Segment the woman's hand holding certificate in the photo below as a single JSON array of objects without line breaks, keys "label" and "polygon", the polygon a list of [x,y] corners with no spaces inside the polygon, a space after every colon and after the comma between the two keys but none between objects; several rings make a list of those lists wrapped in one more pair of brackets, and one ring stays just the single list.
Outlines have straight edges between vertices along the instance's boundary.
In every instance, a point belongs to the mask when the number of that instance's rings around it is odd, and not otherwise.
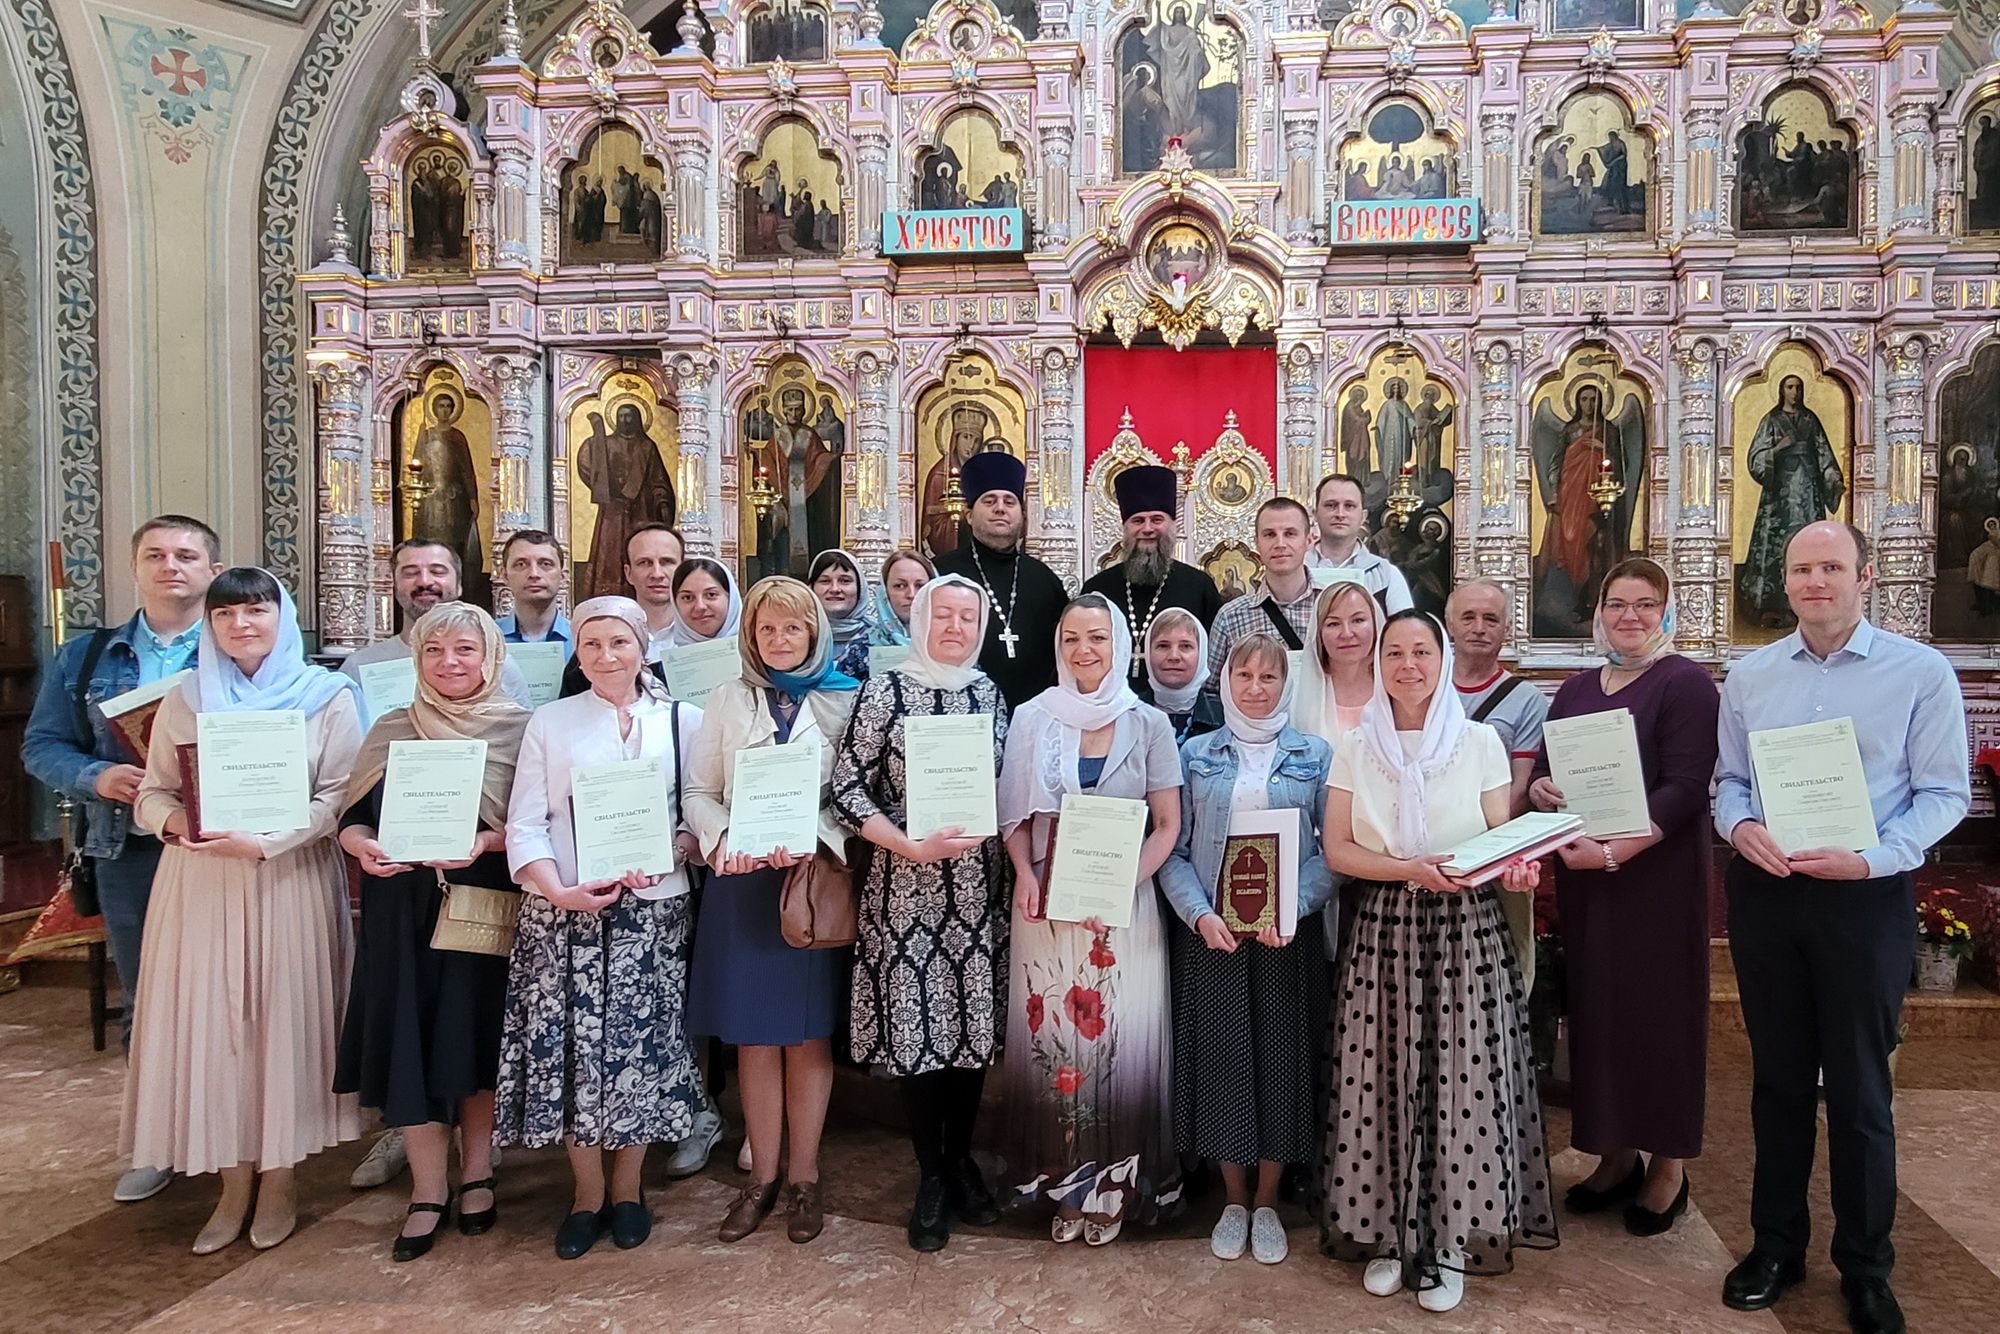
[{"label": "woman's hand holding certificate", "polygon": [[1546,721],[1543,728],[1554,786],[1561,791],[1564,811],[1582,818],[1586,835],[1598,840],[1648,833],[1652,824],[1633,717],[1629,709],[1620,709]]},{"label": "woman's hand holding certificate", "polygon": [[201,829],[189,831],[198,838],[224,833],[279,834],[304,829],[311,823],[305,716],[299,709],[260,711],[212,712],[199,714],[197,748],[200,759],[197,778]]},{"label": "woman's hand holding certificate", "polygon": [[576,769],[571,782],[578,875],[584,883],[625,878],[637,872],[643,884],[675,870],[674,815],[666,778],[655,759],[638,759]]},{"label": "woman's hand holding certificate", "polygon": [[732,783],[727,852],[764,859],[779,848],[793,855],[808,855],[817,848],[821,753],[816,740],[812,744],[794,743],[740,749],[736,755]]},{"label": "woman's hand holding certificate", "polygon": [[477,842],[479,805],[488,745],[484,740],[399,740],[390,742],[377,839],[386,860],[401,864],[464,862]]},{"label": "woman's hand holding certificate", "polygon": [[1146,801],[1126,798],[1089,796],[1071,793],[1064,796],[1056,830],[1043,915],[1050,919],[1074,923],[1095,922],[1107,927],[1129,928],[1137,886],[1140,849],[1144,840],[1148,810]]},{"label": "woman's hand holding certificate", "polygon": [[911,716],[905,720],[906,790],[906,829],[912,839],[921,840],[934,831],[949,829],[959,836],[988,837],[998,833],[993,748],[993,715],[985,713],[959,715]]}]

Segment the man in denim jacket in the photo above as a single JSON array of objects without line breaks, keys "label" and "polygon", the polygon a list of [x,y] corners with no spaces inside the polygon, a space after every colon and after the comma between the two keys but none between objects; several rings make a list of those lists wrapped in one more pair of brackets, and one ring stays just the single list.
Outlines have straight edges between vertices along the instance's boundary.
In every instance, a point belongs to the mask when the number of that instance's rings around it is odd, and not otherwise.
[{"label": "man in denim jacket", "polygon": [[[133,573],[142,608],[121,626],[82,633],[63,646],[42,680],[23,743],[24,766],[41,782],[78,803],[80,850],[94,862],[109,947],[125,1000],[124,1038],[129,1043],[145,913],[162,847],[158,839],[132,828],[131,806],[144,771],[128,762],[98,704],[194,665],[205,593],[221,568],[219,536],[206,524],[184,515],[166,514],[145,521],[132,538]],[[172,1173],[135,1168],[121,1177],[113,1197],[125,1202],[146,1198],[166,1186]],[[94,641],[102,636],[86,688],[90,732],[79,731],[76,692]]]}]

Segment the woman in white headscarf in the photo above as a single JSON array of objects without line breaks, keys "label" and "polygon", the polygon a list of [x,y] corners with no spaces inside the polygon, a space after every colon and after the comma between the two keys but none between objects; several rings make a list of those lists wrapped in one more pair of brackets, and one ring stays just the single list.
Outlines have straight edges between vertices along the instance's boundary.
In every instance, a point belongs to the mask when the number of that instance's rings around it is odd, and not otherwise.
[{"label": "woman in white headscarf", "polygon": [[971,1155],[972,1134],[988,1067],[997,1049],[1004,992],[1009,878],[999,837],[976,837],[948,827],[916,835],[908,826],[907,723],[921,718],[973,715],[992,719],[992,763],[997,774],[1008,731],[1007,709],[997,687],[977,666],[990,608],[984,589],[960,576],[947,574],[922,586],[912,604],[910,657],[862,686],[834,761],[830,802],[840,823],[876,846],[859,897],[859,933],[852,974],[850,1036],[853,1059],[897,1078],[921,1178],[906,1235],[913,1249],[934,1252],[947,1244],[952,1219],[981,1226],[998,1221],[998,1210]]},{"label": "woman in white headscarf", "polygon": [[1208,678],[1209,632],[1188,608],[1168,607],[1157,614],[1146,631],[1146,683],[1138,690],[1139,698],[1166,713],[1177,745],[1220,728],[1224,720],[1218,697],[1204,690]]},{"label": "woman in white headscarf", "polygon": [[[1153,878],[1172,850],[1180,827],[1182,774],[1172,728],[1161,711],[1140,701],[1128,685],[1132,639],[1122,612],[1100,593],[1072,600],[1056,623],[1058,683],[1021,706],[1010,731],[998,798],[1000,823],[1016,873],[1004,1089],[1007,1112],[1004,1152],[1015,1209],[1052,1216],[1052,1238],[1108,1244],[1128,1221],[1151,1223],[1180,1203],[1179,1169],[1172,1142],[1168,1081],[1170,1061],[1167,944]],[[1096,917],[1077,922],[1047,919],[1045,893],[1056,818],[1069,793],[1144,801],[1151,819],[1140,852],[1129,927],[1111,928]]]},{"label": "woman in white headscarf", "polygon": [[1373,694],[1376,652],[1384,613],[1380,602],[1359,579],[1341,579],[1323,588],[1314,601],[1313,624],[1317,629],[1307,650],[1303,653],[1292,713],[1293,725],[1335,747],[1344,734],[1359,725],[1363,710]]},{"label": "woman in white headscarf", "polygon": [[[587,600],[572,612],[577,661],[591,689],[537,709],[522,736],[506,825],[508,867],[524,891],[511,967],[495,1101],[497,1144],[566,1147],[574,1180],[572,1210],[555,1235],[558,1258],[576,1259],[608,1231],[621,1249],[640,1245],[651,1232],[640,1176],[649,1144],[686,1138],[704,1101],[684,1023],[690,917],[687,863],[699,853],[681,818],[682,771],[700,726],[701,710],[670,699],[644,663],[649,628],[642,608],[630,598],[607,596]],[[636,760],[652,761],[660,770],[678,846],[672,871],[631,867],[610,875],[586,876],[578,868],[572,798],[577,771]]]},{"label": "woman in white headscarf", "polygon": [[[1290,725],[1294,689],[1286,646],[1271,634],[1257,633],[1236,641],[1226,660],[1221,695],[1226,727],[1183,743],[1184,786],[1180,838],[1159,879],[1169,904],[1187,929],[1173,931],[1174,1125],[1178,1150],[1220,1163],[1228,1200],[1211,1238],[1212,1252],[1222,1259],[1239,1259],[1247,1245],[1260,1263],[1278,1263],[1288,1251],[1276,1204],[1284,1165],[1317,1161],[1323,1122],[1317,1075],[1328,1005],[1323,935],[1318,919],[1335,883],[1322,853],[1320,827],[1330,750],[1325,742]],[[1222,914],[1226,905],[1250,921],[1276,886],[1268,843],[1231,840],[1232,816],[1294,811],[1296,906],[1255,933],[1233,930]]]},{"label": "woman in white headscarf", "polygon": [[738,633],[742,607],[742,601],[735,579],[724,563],[705,557],[689,557],[676,566],[671,585],[674,593],[676,621],[669,629],[664,647],[671,649],[733,636]]},{"label": "woman in white headscarf", "polygon": [[[193,1245],[197,1255],[221,1250],[248,1228],[252,1245],[262,1250],[285,1240],[295,1225],[293,1170],[299,1160],[360,1133],[356,1100],[332,1093],[339,1025],[349,982],[352,939],[344,867],[334,840],[347,782],[362,735],[353,683],[306,661],[296,611],[288,592],[264,569],[234,568],[222,572],[207,589],[195,674],[161,701],[133,811],[134,824],[166,843],[152,889],[134,1012],[121,1142],[133,1165],[192,1175],[220,1172],[222,1197]],[[201,810],[199,778],[183,769],[197,749],[200,718],[294,710],[304,716],[307,822],[302,828],[261,834],[221,828]]]},{"label": "woman in white headscarf", "polygon": [[1343,736],[1331,763],[1324,828],[1325,854],[1332,869],[1365,882],[1340,978],[1332,1047],[1338,1076],[1327,1135],[1322,1248],[1339,1259],[1368,1261],[1363,1286],[1378,1297],[1413,1288],[1426,1311],[1449,1311],[1462,1300],[1464,1274],[1507,1272],[1515,1247],[1552,1248],[1557,1240],[1546,1148],[1521,976],[1498,894],[1533,892],[1539,864],[1516,862],[1497,881],[1469,889],[1440,870],[1454,847],[1509,818],[1512,771],[1495,729],[1468,720],[1452,683],[1451,649],[1439,623],[1414,609],[1389,616],[1382,635],[1374,692],[1359,727]]}]

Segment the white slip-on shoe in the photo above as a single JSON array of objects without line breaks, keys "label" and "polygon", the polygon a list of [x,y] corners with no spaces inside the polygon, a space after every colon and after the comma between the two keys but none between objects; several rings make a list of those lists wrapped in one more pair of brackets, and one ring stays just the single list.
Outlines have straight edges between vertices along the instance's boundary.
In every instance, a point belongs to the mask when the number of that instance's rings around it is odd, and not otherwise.
[{"label": "white slip-on shoe", "polygon": [[1363,1285],[1365,1290],[1372,1295],[1380,1297],[1392,1296],[1403,1290],[1404,1285],[1401,1261],[1392,1255],[1371,1260],[1365,1267]]},{"label": "white slip-on shoe", "polygon": [[113,1200],[120,1203],[132,1203],[147,1199],[161,1192],[176,1178],[172,1170],[152,1167],[133,1167],[122,1174],[114,1187]]},{"label": "white slip-on shoe", "polygon": [[1418,1304],[1427,1311],[1438,1313],[1448,1312],[1459,1306],[1464,1296],[1464,1275],[1457,1269],[1444,1266],[1450,1263],[1463,1263],[1455,1257],[1447,1254],[1440,1256],[1440,1266],[1437,1286],[1425,1289],[1418,1293]]},{"label": "white slip-on shoe", "polygon": [[352,1189],[373,1189],[386,1184],[406,1171],[408,1161],[401,1128],[390,1128],[381,1135],[355,1169],[350,1179]]},{"label": "white slip-on shoe", "polygon": [[1250,1214],[1243,1206],[1231,1204],[1224,1209],[1211,1234],[1211,1251],[1217,1258],[1228,1261],[1239,1259],[1244,1253],[1249,1240],[1250,1226]]},{"label": "white slip-on shoe", "polygon": [[1253,1215],[1251,1233],[1251,1250],[1254,1259],[1262,1264],[1273,1265],[1283,1262],[1288,1254],[1288,1242],[1284,1228],[1275,1209],[1260,1206]]}]

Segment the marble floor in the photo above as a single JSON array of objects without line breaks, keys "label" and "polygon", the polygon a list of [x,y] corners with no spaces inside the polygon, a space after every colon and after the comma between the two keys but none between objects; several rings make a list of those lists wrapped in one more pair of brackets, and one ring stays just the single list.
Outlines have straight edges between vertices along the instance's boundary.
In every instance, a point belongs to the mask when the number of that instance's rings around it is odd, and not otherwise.
[{"label": "marble floor", "polygon": [[[826,1153],[829,1223],[817,1243],[794,1247],[776,1225],[733,1247],[712,1236],[738,1177],[722,1151],[706,1174],[681,1183],[648,1177],[655,1236],[632,1253],[603,1245],[576,1263],[555,1260],[549,1235],[567,1201],[565,1168],[557,1153],[510,1153],[502,1171],[499,1227],[480,1239],[449,1232],[425,1260],[397,1266],[387,1253],[405,1201],[396,1187],[352,1193],[345,1180],[365,1145],[342,1146],[301,1169],[301,1228],[282,1246],[261,1254],[242,1244],[198,1260],[186,1248],[213,1203],[213,1181],[182,1182],[138,1206],[111,1203],[121,1062],[90,1051],[80,992],[31,987],[0,998],[0,1330],[408,1330],[454,1326],[516,1330],[948,1331],[963,1330],[1327,1331],[1838,1331],[1846,1329],[1832,1265],[1816,1254],[1808,1280],[1773,1312],[1747,1317],[1722,1308],[1716,1293],[1733,1256],[1748,1244],[1747,1054],[1738,1035],[1719,1034],[1711,1063],[1709,1152],[1693,1171],[1695,1207],[1667,1237],[1639,1242],[1611,1219],[1564,1219],[1559,1250],[1521,1255],[1514,1275],[1470,1281],[1466,1302],[1451,1315],[1426,1315],[1407,1296],[1380,1301],[1361,1292],[1356,1271],[1319,1257],[1304,1216],[1293,1216],[1292,1258],[1275,1268],[1213,1259],[1205,1235],[1220,1201],[1209,1196],[1174,1226],[1093,1251],[1006,1229],[961,1233],[941,1255],[916,1257],[901,1238],[913,1170],[900,1139],[854,1110],[867,1093],[843,1084]],[[1901,1185],[1898,1287],[1914,1331],[1991,1331],[2000,1321],[2000,1044],[1936,1038],[1907,1049],[1900,1073]],[[1567,1114],[1553,1108],[1549,1120],[1560,1186],[1581,1175],[1588,1161],[1567,1146]],[[1823,1176],[1814,1195],[1819,1237],[1831,1235]]]}]

